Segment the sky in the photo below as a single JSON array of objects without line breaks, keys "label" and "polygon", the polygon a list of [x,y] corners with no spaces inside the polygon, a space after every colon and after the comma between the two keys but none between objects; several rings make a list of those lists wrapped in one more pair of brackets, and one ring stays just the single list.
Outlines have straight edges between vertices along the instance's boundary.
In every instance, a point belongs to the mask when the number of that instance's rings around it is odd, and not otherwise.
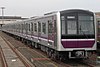
[{"label": "sky", "polygon": [[[54,11],[58,11],[72,9],[82,9],[89,10],[95,12],[100,12],[100,0],[0,0],[0,7],[5,7],[4,11],[4,15],[7,16],[14,16],[29,17],[36,16],[40,16],[46,13]],[[0,11],[0,16],[1,14],[1,9]]]}]

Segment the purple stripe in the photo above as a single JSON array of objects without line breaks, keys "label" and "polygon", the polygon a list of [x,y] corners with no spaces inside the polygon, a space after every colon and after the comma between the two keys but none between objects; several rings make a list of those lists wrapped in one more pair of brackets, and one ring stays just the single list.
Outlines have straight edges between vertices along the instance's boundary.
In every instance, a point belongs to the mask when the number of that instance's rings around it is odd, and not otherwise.
[{"label": "purple stripe", "polygon": [[89,40],[91,41],[61,41],[62,44],[64,48],[89,48],[93,47],[93,46],[95,42],[94,40]]}]

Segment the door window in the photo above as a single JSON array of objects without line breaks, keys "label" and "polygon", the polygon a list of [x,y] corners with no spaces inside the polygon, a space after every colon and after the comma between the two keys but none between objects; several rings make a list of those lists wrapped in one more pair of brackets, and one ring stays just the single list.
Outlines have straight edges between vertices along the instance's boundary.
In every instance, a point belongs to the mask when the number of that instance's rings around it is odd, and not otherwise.
[{"label": "door window", "polygon": [[67,21],[67,27],[68,31],[67,29],[67,34],[77,34],[77,30],[76,21],[72,20],[74,21],[71,20],[69,21]]}]

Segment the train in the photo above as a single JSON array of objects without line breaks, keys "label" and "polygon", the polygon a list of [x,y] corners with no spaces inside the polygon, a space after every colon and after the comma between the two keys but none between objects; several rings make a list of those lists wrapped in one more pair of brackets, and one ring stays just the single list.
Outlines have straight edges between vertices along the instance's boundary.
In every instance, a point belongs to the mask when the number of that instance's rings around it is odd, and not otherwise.
[{"label": "train", "polygon": [[19,39],[23,42],[28,43],[28,45],[34,48],[40,49],[45,52],[51,58],[62,60],[66,59],[77,58],[87,58],[95,52],[97,48],[97,38],[96,25],[97,27],[95,13],[91,11],[87,10],[79,9],[70,9],[68,10],[56,11],[48,13],[47,13],[42,16],[31,18],[21,21],[16,21],[15,23],[11,23],[4,25],[3,24],[2,31],[10,34]]},{"label": "train", "polygon": [[97,26],[97,53],[100,57],[100,18],[99,13],[96,13]]}]

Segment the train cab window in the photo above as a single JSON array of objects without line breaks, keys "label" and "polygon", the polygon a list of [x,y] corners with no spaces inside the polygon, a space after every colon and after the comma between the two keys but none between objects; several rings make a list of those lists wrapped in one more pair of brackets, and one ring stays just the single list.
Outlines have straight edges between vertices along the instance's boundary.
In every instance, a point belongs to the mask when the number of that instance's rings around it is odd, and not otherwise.
[{"label": "train cab window", "polygon": [[78,17],[79,21],[79,34],[94,34],[93,23],[93,16],[83,15],[79,15],[79,19]]},{"label": "train cab window", "polygon": [[77,34],[77,24],[76,15],[72,14],[74,15],[67,15],[66,18],[66,24],[67,30],[67,34]]},{"label": "train cab window", "polygon": [[42,33],[45,34],[46,34],[46,23],[42,23]]},{"label": "train cab window", "polygon": [[77,34],[77,25],[76,16],[74,15],[62,15],[61,18],[61,23],[62,27],[61,25],[62,33],[62,35],[66,35]]},{"label": "train cab window", "polygon": [[67,21],[67,34],[77,34],[77,30],[76,21],[72,20],[68,20],[70,21]]}]

